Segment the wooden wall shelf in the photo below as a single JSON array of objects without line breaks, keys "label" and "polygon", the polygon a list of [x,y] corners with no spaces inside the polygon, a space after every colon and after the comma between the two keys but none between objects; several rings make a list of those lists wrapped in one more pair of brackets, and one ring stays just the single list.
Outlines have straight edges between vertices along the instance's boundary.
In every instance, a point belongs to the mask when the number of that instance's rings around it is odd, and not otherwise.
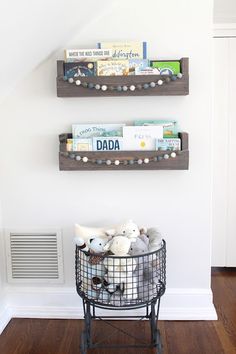
[{"label": "wooden wall shelf", "polygon": [[[179,133],[179,137],[181,138],[181,151],[178,152],[176,158],[163,159],[159,161],[152,161],[153,157],[163,156],[166,151],[117,151],[101,152],[97,151],[79,152],[66,152],[66,140],[72,137],[72,134],[61,134],[59,137],[60,144],[59,159],[59,169],[64,171],[89,170],[161,170],[187,170],[189,165],[188,135],[187,133]],[[121,162],[133,159],[131,160],[145,159],[143,158],[149,158],[150,162],[146,164],[144,163],[140,165],[136,163],[131,165],[129,164],[125,165]],[[106,160],[110,159],[113,163],[109,166],[103,163],[102,165],[92,162],[91,160]],[[81,160],[77,161],[75,156],[86,157],[90,160],[85,163]],[[114,162],[116,159],[120,161],[120,165],[116,166]]]},{"label": "wooden wall shelf", "polygon": [[[94,97],[117,96],[121,97],[124,96],[164,96],[171,95],[175,96],[182,95],[189,95],[189,62],[188,58],[182,58],[180,60],[183,77],[167,84],[165,83],[159,87],[158,84],[155,88],[151,88],[132,91],[129,90],[120,92],[116,90],[109,90],[105,91],[85,88],[81,86],[78,86],[74,83],[71,84],[63,79],[64,73],[63,61],[57,61],[57,97]],[[138,75],[136,76],[108,76],[80,77],[81,82],[87,82],[95,84],[115,86],[121,85],[128,85],[126,86],[148,83],[155,81],[155,82],[159,79],[165,79],[167,76],[155,75],[146,75],[142,76]]]}]

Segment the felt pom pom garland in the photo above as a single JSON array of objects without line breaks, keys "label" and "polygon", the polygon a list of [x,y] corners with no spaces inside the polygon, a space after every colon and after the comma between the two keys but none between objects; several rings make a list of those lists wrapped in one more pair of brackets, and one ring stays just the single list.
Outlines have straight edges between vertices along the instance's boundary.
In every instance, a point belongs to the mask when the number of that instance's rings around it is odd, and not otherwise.
[{"label": "felt pom pom garland", "polygon": [[163,86],[164,84],[168,84],[177,80],[177,79],[181,79],[183,78],[183,74],[181,73],[176,74],[178,75],[173,75],[165,77],[166,78],[160,77],[158,74],[158,78],[156,81],[148,82],[140,84],[122,85],[112,85],[104,84],[100,85],[99,83],[94,83],[83,81],[77,78],[67,78],[67,76],[63,76],[63,80],[76,85],[87,89],[91,89],[104,92],[108,90],[112,91],[125,92],[129,91],[133,92],[136,90],[140,90],[144,89],[145,90],[154,88],[158,86]]},{"label": "felt pom pom garland", "polygon": [[147,158],[148,157],[141,158],[120,160],[116,158],[114,160],[112,159],[102,159],[101,157],[97,159],[93,158],[92,159],[87,157],[88,156],[83,156],[83,157],[72,152],[65,152],[64,155],[81,163],[90,163],[100,165],[115,166],[124,165],[132,165],[136,164],[140,165],[144,164],[148,164],[151,162],[156,162],[156,163],[170,159],[174,159],[178,156],[176,155],[180,155],[185,151],[183,150],[179,151],[173,151],[168,152],[166,151],[162,154]]}]

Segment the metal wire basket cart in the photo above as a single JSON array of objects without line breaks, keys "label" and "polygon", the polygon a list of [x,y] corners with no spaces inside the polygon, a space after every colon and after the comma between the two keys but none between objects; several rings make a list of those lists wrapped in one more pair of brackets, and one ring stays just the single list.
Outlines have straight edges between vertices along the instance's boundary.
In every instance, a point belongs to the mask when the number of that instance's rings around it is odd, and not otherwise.
[{"label": "metal wire basket cart", "polygon": [[[77,291],[83,301],[84,319],[84,329],[81,335],[81,354],[87,354],[87,349],[94,348],[156,348],[156,353],[163,354],[160,332],[158,328],[158,321],[160,305],[160,298],[164,294],[166,286],[166,244],[163,239],[161,248],[156,251],[135,256],[124,257],[93,255],[83,251],[77,246],[75,255],[76,263],[76,283]],[[135,345],[127,345],[113,344],[105,345],[103,339],[96,343],[92,341],[92,325],[95,320],[104,321],[111,326],[125,334],[129,335],[135,341]],[[140,339],[138,335],[134,336],[120,328],[112,324],[111,319],[123,319],[139,320],[148,319],[150,324],[150,330],[151,338],[148,343]],[[124,315],[120,316],[101,316],[97,313],[99,308],[107,310],[124,310]],[[143,308],[143,315],[130,316],[128,310],[138,309]]]}]

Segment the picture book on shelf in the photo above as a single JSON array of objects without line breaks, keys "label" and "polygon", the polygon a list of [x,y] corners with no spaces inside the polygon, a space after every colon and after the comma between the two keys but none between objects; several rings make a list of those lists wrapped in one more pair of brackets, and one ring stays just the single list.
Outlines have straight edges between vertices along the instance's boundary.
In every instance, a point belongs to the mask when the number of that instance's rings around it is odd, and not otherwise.
[{"label": "picture book on shelf", "polygon": [[71,63],[64,63],[64,75],[68,78],[73,78],[81,76],[87,77],[88,76],[95,76],[96,74],[96,63],[94,62],[79,62],[75,63],[69,62]]},{"label": "picture book on shelf", "polygon": [[93,150],[96,151],[118,151],[123,150],[123,138],[121,137],[93,137]]},{"label": "picture book on shelf", "polygon": [[161,138],[163,138],[163,127],[161,126],[124,126],[123,129],[123,146],[124,150],[138,150],[136,151],[145,150],[156,150],[156,139]]},{"label": "picture book on shelf", "polygon": [[111,136],[122,136],[122,128],[126,125],[124,124],[73,124],[72,127],[72,132],[73,138],[88,138],[104,136],[104,137]]},{"label": "picture book on shelf", "polygon": [[116,60],[127,59],[147,59],[147,43],[145,42],[102,42],[98,43],[98,49],[104,49],[108,48],[112,50],[112,58]]},{"label": "picture book on shelf", "polygon": [[156,142],[156,150],[169,150],[176,151],[181,150],[181,139],[179,138],[164,138],[162,139],[157,139]]},{"label": "picture book on shelf", "polygon": [[163,137],[166,138],[170,137],[175,138],[173,137],[178,137],[178,125],[177,121],[173,120],[154,120],[156,119],[152,120],[148,119],[150,120],[135,120],[134,123],[135,126],[150,126],[154,125],[155,126],[159,126],[159,125],[163,127]]},{"label": "picture book on shelf", "polygon": [[72,150],[75,151],[92,151],[92,139],[78,138],[73,138],[72,141],[73,146]]},{"label": "picture book on shelf", "polygon": [[68,49],[64,51],[65,58],[65,62],[69,62],[86,61],[91,61],[96,60],[107,59],[112,57],[112,51],[110,48],[106,48],[102,49],[94,48],[96,49]]},{"label": "picture book on shelf", "polygon": [[150,60],[150,66],[159,70],[161,76],[162,75],[177,75],[179,72],[180,74],[180,62],[178,61],[164,61]]},{"label": "picture book on shelf", "polygon": [[135,70],[137,69],[142,70],[146,69],[149,65],[149,60],[147,59],[129,59],[129,75],[135,75]]},{"label": "picture book on shelf", "polygon": [[119,76],[128,75],[129,73],[129,61],[127,60],[109,60],[107,61],[98,61],[97,64],[97,76]]}]

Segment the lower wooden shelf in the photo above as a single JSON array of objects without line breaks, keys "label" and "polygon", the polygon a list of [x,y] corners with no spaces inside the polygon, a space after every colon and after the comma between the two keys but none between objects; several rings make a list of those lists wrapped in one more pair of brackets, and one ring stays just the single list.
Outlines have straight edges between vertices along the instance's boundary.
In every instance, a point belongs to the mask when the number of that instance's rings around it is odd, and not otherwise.
[{"label": "lower wooden shelf", "polygon": [[[59,169],[63,171],[71,171],[82,170],[86,171],[105,170],[188,170],[189,166],[188,133],[179,133],[179,137],[181,138],[181,151],[176,152],[176,157],[170,157],[171,151],[111,151],[101,152],[97,151],[79,152],[70,152],[66,151],[66,143],[67,139],[73,136],[70,134],[61,134],[59,137],[60,142],[59,161]],[[104,162],[108,160],[112,163],[108,165]],[[168,159],[163,158],[165,154],[169,155]],[[83,161],[84,157],[88,159],[87,163]],[[149,159],[148,163],[144,163],[144,159]],[[114,164],[117,159],[119,161],[119,165]],[[138,160],[142,160],[141,164],[136,163]],[[134,163],[130,163],[131,160]]]}]

